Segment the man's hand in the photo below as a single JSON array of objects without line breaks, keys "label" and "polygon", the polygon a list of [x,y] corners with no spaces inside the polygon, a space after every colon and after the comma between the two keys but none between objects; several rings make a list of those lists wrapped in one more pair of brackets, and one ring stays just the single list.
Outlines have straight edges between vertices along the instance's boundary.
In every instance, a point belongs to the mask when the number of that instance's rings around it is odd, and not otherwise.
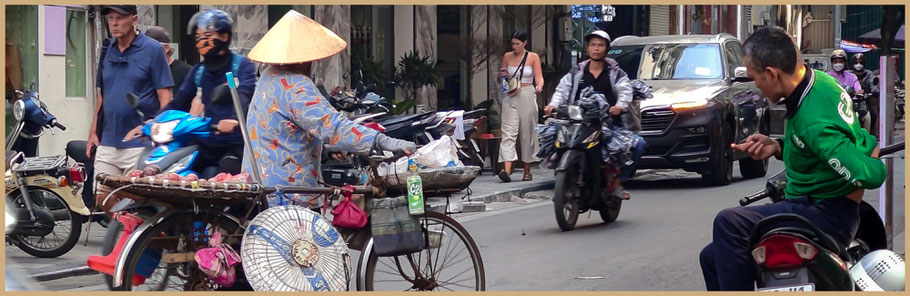
[{"label": "man's hand", "polygon": [[143,135],[142,129],[142,125],[136,127],[129,131],[123,139],[122,141],[125,142],[132,140]]},{"label": "man's hand", "polygon": [[197,97],[193,99],[189,113],[194,116],[201,116],[202,113],[205,107],[205,106],[201,101],[201,97]]},{"label": "man's hand", "polygon": [[100,142],[96,132],[91,132],[86,145],[86,155],[90,160],[92,156],[91,152],[94,147],[98,147],[100,144]]},{"label": "man's hand", "polygon": [[743,151],[749,153],[752,158],[756,160],[762,160],[767,159],[781,152],[781,148],[777,142],[764,135],[758,134],[750,135],[742,144],[731,144],[731,147],[736,150]]},{"label": "man's hand", "polygon": [[623,110],[625,110],[621,107],[617,106],[612,106],[611,108],[610,106],[609,112],[610,114],[615,116],[620,115]]},{"label": "man's hand", "polygon": [[216,134],[228,133],[232,133],[239,125],[239,121],[238,120],[230,119],[222,119],[224,120],[220,120],[217,126]]},{"label": "man's hand", "polygon": [[546,115],[550,115],[553,111],[557,109],[557,107],[549,105],[546,105],[543,110],[545,114]]}]

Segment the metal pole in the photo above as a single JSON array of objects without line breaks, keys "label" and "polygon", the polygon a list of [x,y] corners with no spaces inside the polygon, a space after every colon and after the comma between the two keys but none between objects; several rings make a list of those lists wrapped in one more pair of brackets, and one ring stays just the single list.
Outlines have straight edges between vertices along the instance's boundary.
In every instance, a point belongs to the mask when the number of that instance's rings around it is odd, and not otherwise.
[{"label": "metal pole", "polygon": [[685,6],[683,5],[678,5],[677,19],[678,23],[678,34],[680,35],[684,35],[685,33],[685,21],[688,17],[686,13]]},{"label": "metal pole", "polygon": [[835,9],[833,18],[834,24],[834,43],[833,48],[839,48],[842,34],[841,11],[842,8],[841,5],[835,5]]},{"label": "metal pole", "polygon": [[261,175],[258,164],[257,164],[251,144],[249,134],[247,129],[245,116],[241,108],[241,104],[237,90],[237,84],[240,84],[234,76],[232,72],[229,72],[225,74],[230,88],[235,111],[239,122],[239,126],[245,143],[246,156],[252,168],[253,180],[257,183],[262,184]]},{"label": "metal pole", "polygon": [[[879,147],[881,148],[893,144],[894,115],[894,79],[891,74],[896,73],[894,57],[882,56],[880,59],[880,65],[881,73],[879,79],[880,94],[879,113]],[[894,162],[893,158],[887,158],[884,160],[886,168],[886,180],[879,192],[879,213],[883,221],[886,231],[888,248],[893,250],[893,217],[894,207],[893,203],[894,185]]]},{"label": "metal pole", "polygon": [[737,38],[741,40],[743,39],[743,5],[737,5]]}]

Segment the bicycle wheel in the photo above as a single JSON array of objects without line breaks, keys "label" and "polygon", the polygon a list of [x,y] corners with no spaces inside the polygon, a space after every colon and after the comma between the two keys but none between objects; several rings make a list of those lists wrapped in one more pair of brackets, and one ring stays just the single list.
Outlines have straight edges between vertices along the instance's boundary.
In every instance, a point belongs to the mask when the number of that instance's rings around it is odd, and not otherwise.
[{"label": "bicycle wheel", "polygon": [[420,222],[427,233],[427,249],[408,255],[392,257],[380,257],[371,252],[367,262],[365,273],[365,290],[370,291],[381,290],[385,291],[390,290],[406,291],[410,290],[425,291],[485,291],[485,274],[480,253],[473,239],[462,225],[446,215],[436,212],[427,212],[426,216],[420,218]]},{"label": "bicycle wheel", "polygon": [[[154,226],[139,237],[134,248],[124,251],[128,252],[122,284],[116,290],[129,291],[166,291],[213,290],[220,288],[206,277],[197,267],[192,255],[195,251],[208,246],[208,240],[215,231],[220,231],[224,236],[223,242],[229,244],[236,249],[239,249],[240,238],[228,235],[235,233],[240,226],[234,221],[223,216],[204,212],[196,213],[181,213],[171,217]],[[242,272],[237,270],[236,274],[238,283],[242,278]],[[239,264],[234,269],[242,269]]]}]

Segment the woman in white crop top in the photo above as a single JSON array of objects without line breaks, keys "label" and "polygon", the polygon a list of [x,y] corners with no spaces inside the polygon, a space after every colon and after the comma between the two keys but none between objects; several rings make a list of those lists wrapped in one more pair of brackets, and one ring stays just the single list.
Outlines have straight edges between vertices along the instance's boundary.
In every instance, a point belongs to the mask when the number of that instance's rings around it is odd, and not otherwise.
[{"label": "woman in white crop top", "polygon": [[[544,82],[541,69],[541,61],[537,54],[526,50],[527,40],[527,33],[519,31],[512,34],[511,45],[512,51],[505,53],[502,59],[501,74],[504,78],[509,79],[514,76],[520,77],[521,85],[518,89],[506,95],[502,103],[501,121],[502,139],[500,146],[499,161],[504,163],[504,170],[498,173],[503,182],[510,182],[513,167],[512,162],[520,160],[524,167],[523,181],[531,181],[530,164],[539,160],[535,155],[539,149],[538,136],[536,128],[538,117],[537,94],[541,93]],[[516,143],[520,139],[521,156],[516,154]]]}]

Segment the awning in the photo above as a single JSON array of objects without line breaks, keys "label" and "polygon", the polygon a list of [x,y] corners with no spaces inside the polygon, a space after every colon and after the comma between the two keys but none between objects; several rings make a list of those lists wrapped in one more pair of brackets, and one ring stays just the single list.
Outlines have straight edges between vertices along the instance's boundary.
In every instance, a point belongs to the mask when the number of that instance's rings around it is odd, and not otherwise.
[{"label": "awning", "polygon": [[[881,32],[880,28],[875,30],[871,31],[860,36],[859,36],[858,40],[861,42],[876,42],[874,43],[880,42],[881,38]],[[903,48],[905,40],[904,26],[902,25],[899,29],[895,37],[893,47],[898,47]]]}]

